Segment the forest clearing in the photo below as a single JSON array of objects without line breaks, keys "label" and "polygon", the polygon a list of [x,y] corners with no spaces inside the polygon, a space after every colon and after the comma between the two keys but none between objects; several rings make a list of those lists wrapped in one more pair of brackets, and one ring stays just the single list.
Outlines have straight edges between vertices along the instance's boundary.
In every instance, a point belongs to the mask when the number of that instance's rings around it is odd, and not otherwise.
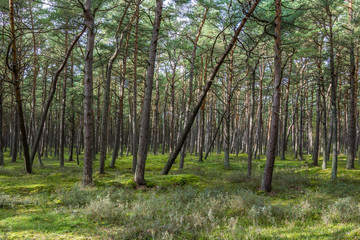
[{"label": "forest clearing", "polygon": [[360,0],[53,0],[0,0],[0,239],[360,239],[360,119],[359,115],[360,33]]}]

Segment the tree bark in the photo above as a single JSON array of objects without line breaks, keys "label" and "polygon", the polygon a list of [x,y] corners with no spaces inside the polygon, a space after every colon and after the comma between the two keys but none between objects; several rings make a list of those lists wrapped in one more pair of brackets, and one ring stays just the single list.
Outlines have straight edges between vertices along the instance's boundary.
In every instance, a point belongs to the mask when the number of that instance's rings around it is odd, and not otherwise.
[{"label": "tree bark", "polygon": [[[64,167],[64,157],[65,137],[65,120],[66,100],[67,80],[67,63],[64,68],[63,90],[62,95],[61,106],[61,110],[60,129],[60,167]],[[66,23],[65,36],[65,53],[67,52],[68,48],[68,33],[67,26],[68,22]]]},{"label": "tree bark", "polygon": [[150,49],[146,79],[146,83],[144,99],[141,117],[141,122],[139,144],[138,159],[135,173],[134,180],[137,185],[144,185],[145,183],[144,174],[145,176],[145,166],[147,155],[149,143],[150,135],[150,119],[151,101],[153,85],[153,81],[155,68],[156,57],[158,38],[160,29],[160,25],[162,17],[163,0],[156,0],[156,11],[153,29],[151,42]]},{"label": "tree bark", "polygon": [[277,143],[278,138],[279,116],[280,107],[281,89],[281,74],[282,72],[281,55],[281,0],[275,0],[275,12],[276,16],[275,23],[275,48],[274,67],[275,71],[274,86],[274,90],[272,110],[271,120],[270,135],[268,142],[267,153],[267,159],[264,171],[264,174],[261,186],[261,189],[266,192],[270,192],[271,190],[272,178],[275,160]]},{"label": "tree bark", "polygon": [[[349,50],[350,50],[350,73],[349,77],[350,87],[349,113],[348,122],[348,157],[346,167],[349,169],[355,168],[354,167],[356,148],[356,105],[355,101],[356,97],[356,87],[355,76],[356,72],[355,61],[355,46],[354,41],[352,38]],[[349,13],[350,29],[350,33],[351,39],[354,31],[352,26],[353,12],[352,6],[353,0],[349,0]]]},{"label": "tree bark", "polygon": [[331,11],[329,5],[326,5],[326,12],[329,18],[329,32],[330,54],[330,63],[331,85],[331,114],[332,136],[332,142],[333,152],[331,178],[332,180],[336,180],[337,176],[337,163],[338,159],[337,134],[337,111],[336,98],[337,84],[335,71],[334,58],[334,50],[333,27],[333,20]]},{"label": "tree bark", "polygon": [[292,65],[292,59],[290,59],[289,72],[287,87],[286,94],[285,105],[285,109],[283,127],[282,148],[281,146],[281,160],[285,160],[285,155],[287,147],[287,131],[288,113],[289,104],[290,86],[291,81]]},{"label": "tree bark", "polygon": [[17,105],[17,111],[19,122],[18,122],[21,135],[21,139],[22,141],[24,154],[25,168],[27,173],[32,174],[32,168],[30,159],[29,148],[26,131],[24,115],[23,110],[21,93],[20,86],[20,70],[18,63],[17,52],[18,50],[16,44],[15,26],[14,13],[14,4],[13,0],[9,0],[9,12],[10,24],[11,38],[12,66],[8,65],[9,68],[12,72],[15,97]]},{"label": "tree bark", "polygon": [[139,140],[138,140],[137,119],[137,64],[138,44],[138,40],[139,18],[139,14],[140,0],[139,0],[137,4],[136,5],[136,19],[135,30],[134,51],[134,58],[133,63],[134,67],[133,84],[133,96],[132,127],[132,135],[133,133],[132,140],[132,152],[133,156],[132,167],[132,172],[135,173],[137,164],[137,156]]},{"label": "tree bark", "polygon": [[86,186],[87,185],[93,185],[93,180],[92,176],[93,174],[93,168],[92,164],[93,160],[94,146],[93,147],[94,140],[93,125],[94,127],[93,118],[93,110],[92,106],[93,96],[93,53],[95,41],[95,30],[94,17],[91,11],[91,0],[84,0],[84,4],[83,8],[85,21],[87,26],[87,40],[85,56],[85,65],[84,88],[84,152],[84,160],[83,173],[82,184]]}]

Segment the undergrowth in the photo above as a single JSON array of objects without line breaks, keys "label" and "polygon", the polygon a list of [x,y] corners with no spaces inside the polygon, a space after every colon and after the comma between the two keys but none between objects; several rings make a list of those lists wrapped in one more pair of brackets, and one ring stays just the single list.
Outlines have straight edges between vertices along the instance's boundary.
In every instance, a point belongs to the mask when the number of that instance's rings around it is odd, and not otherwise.
[{"label": "undergrowth", "polygon": [[[360,170],[344,170],[345,157],[341,155],[339,162],[339,180],[330,182],[330,172],[297,160],[276,161],[272,194],[266,194],[259,190],[265,158],[254,160],[252,176],[248,177],[246,171],[246,155],[231,156],[231,169],[224,169],[222,163],[222,155],[213,154],[203,163],[198,162],[195,156],[186,157],[184,170],[177,170],[175,165],[169,176],[160,176],[160,171],[167,159],[166,156],[149,156],[146,172],[147,187],[138,188],[133,184],[131,169],[131,157],[118,158],[115,169],[106,168],[106,175],[94,174],[95,186],[83,188],[80,183],[82,167],[73,162],[67,162],[65,168],[57,167],[58,163],[55,159],[44,160],[45,167],[40,168],[35,165],[35,174],[29,176],[24,173],[22,163],[11,163],[7,154],[6,165],[0,168],[0,239],[95,239],[358,239],[360,235],[360,205],[359,189]],[[98,169],[96,160],[94,169]]]}]

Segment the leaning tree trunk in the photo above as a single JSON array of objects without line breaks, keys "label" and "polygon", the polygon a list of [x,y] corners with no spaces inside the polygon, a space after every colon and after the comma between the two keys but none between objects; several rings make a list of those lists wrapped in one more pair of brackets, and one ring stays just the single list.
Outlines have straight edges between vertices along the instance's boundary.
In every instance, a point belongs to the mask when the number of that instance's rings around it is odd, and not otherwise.
[{"label": "leaning tree trunk", "polygon": [[35,139],[35,140],[32,145],[31,156],[31,165],[32,165],[38,148],[44,127],[44,126],[50,106],[55,94],[58,79],[62,71],[67,63],[68,58],[69,58],[72,51],[78,41],[87,28],[85,26],[80,33],[76,36],[65,55],[64,59],[63,59],[62,63],[56,71],[53,77],[51,85],[51,89],[42,114]]},{"label": "leaning tree trunk", "polygon": [[209,79],[206,83],[203,90],[200,95],[198,100],[190,115],[180,136],[177,144],[173,152],[169,158],[167,162],[162,171],[162,174],[168,174],[182,147],[189,132],[199,110],[216,76],[218,71],[223,63],[226,57],[232,49],[236,43],[238,37],[245,24],[253,12],[260,1],[261,0],[256,0],[251,3],[251,6],[249,10],[246,14],[237,28],[232,39],[230,43],[221,57],[218,61],[211,73]]},{"label": "leaning tree trunk", "polygon": [[275,23],[275,53],[274,62],[275,74],[274,85],[273,106],[271,118],[270,136],[268,141],[267,154],[267,159],[264,171],[264,174],[261,186],[261,189],[266,192],[270,192],[271,188],[272,178],[275,160],[278,136],[280,104],[281,90],[280,86],[281,86],[282,65],[281,64],[281,0],[275,0],[275,12],[276,16]]}]

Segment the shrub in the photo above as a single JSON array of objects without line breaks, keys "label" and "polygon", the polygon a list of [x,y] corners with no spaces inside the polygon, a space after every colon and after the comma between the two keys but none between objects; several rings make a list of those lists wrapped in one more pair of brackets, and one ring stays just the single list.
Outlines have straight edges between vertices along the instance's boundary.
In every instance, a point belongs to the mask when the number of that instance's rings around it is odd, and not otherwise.
[{"label": "shrub", "polygon": [[69,191],[65,191],[67,192],[62,193],[61,200],[61,202],[63,205],[72,206],[78,207],[83,206],[89,203],[93,197],[90,191],[83,188],[78,184],[77,184]]},{"label": "shrub", "polygon": [[10,197],[10,196],[4,194],[0,194],[0,208],[9,208],[14,207],[17,203],[17,201],[15,199]]},{"label": "shrub", "polygon": [[326,224],[330,223],[343,222],[355,221],[359,222],[360,220],[360,205],[351,197],[345,197],[347,198],[343,198],[339,199],[332,204],[328,206],[328,209],[323,213],[322,218]]},{"label": "shrub", "polygon": [[104,197],[99,197],[94,200],[90,201],[90,203],[84,208],[83,213],[89,218],[95,221],[115,222],[123,219],[125,215],[124,213],[125,205],[117,203],[112,202],[108,196]]}]

